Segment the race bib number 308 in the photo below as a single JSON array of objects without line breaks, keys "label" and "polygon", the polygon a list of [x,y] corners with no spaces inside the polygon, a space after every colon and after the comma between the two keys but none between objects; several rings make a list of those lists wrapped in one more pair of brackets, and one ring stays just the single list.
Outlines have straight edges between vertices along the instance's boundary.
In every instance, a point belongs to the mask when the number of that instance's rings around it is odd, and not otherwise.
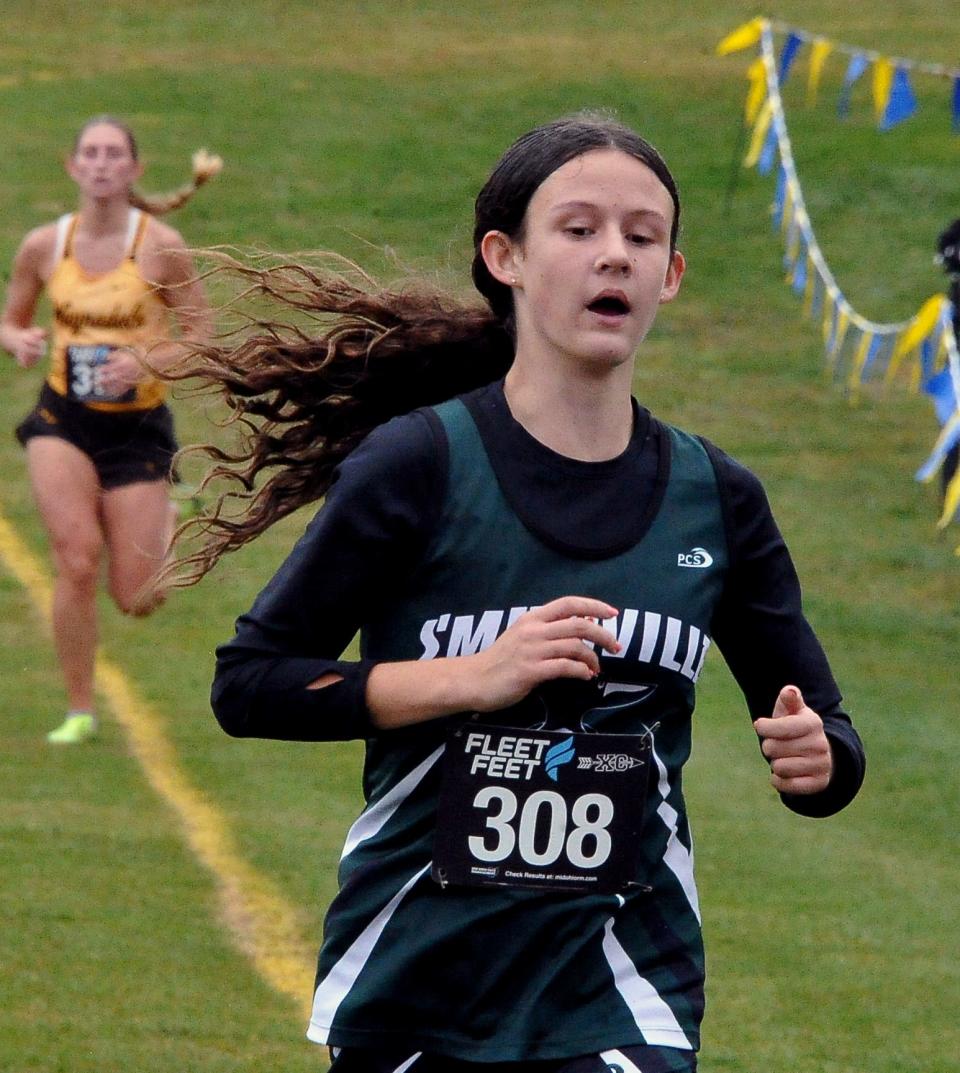
[{"label": "race bib number 308", "polygon": [[650,735],[611,735],[525,730],[472,724],[454,730],[447,743],[434,847],[433,877],[439,884],[512,886],[609,893],[639,885],[638,860],[651,753]]}]

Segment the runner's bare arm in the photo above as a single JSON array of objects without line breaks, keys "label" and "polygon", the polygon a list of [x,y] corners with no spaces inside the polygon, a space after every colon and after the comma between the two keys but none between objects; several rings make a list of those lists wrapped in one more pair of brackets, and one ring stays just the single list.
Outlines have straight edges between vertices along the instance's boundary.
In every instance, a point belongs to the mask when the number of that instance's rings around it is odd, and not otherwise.
[{"label": "runner's bare arm", "polygon": [[210,336],[213,325],[212,316],[203,285],[197,275],[195,264],[181,236],[172,229],[164,227],[164,232],[157,239],[164,244],[156,253],[162,263],[163,271],[159,278],[163,299],[173,313],[182,339],[189,343],[203,342]]},{"label": "runner's bare arm", "polygon": [[29,368],[42,358],[46,349],[46,329],[32,324],[38,298],[44,285],[44,270],[50,257],[55,230],[49,225],[31,231],[24,240],[15,256],[4,309],[0,323],[0,345],[11,354],[21,367]]}]

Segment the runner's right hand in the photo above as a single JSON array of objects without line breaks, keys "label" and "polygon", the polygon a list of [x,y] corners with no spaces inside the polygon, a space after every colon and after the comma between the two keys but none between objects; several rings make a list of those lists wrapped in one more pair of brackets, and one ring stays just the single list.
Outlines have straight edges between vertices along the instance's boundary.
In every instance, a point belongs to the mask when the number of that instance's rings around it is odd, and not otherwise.
[{"label": "runner's right hand", "polygon": [[46,353],[46,329],[37,326],[33,326],[19,330],[13,341],[12,353],[18,365],[23,368],[29,368],[35,365]]},{"label": "runner's right hand", "polygon": [[559,678],[592,679],[599,673],[599,660],[594,645],[612,654],[621,650],[616,637],[600,625],[600,621],[616,618],[617,611],[607,603],[589,597],[566,596],[526,612],[487,649],[471,657],[477,672],[478,693],[475,706],[478,711],[497,710],[518,702],[540,683]]}]

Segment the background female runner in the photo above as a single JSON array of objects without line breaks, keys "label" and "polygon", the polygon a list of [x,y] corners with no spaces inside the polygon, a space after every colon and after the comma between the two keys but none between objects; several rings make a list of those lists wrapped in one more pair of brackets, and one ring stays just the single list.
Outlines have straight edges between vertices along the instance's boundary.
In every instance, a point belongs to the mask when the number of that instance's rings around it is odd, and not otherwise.
[{"label": "background female runner", "polygon": [[[240,416],[267,418],[247,442],[239,480],[270,471],[244,516],[207,521],[216,539],[187,560],[196,576],[297,505],[327,496],[306,533],[219,652],[212,704],[223,727],[233,735],[306,740],[365,739],[364,810],[346,836],[339,892],[327,915],[308,1036],[331,1046],[335,1073],[562,1073],[688,1073],[695,1068],[704,995],[700,915],[680,774],[689,753],[694,687],[712,639],[720,647],[743,692],[783,803],[804,816],[827,816],[848,804],[863,781],[864,756],[821,648],[802,613],[797,577],[758,480],[716,447],[657,420],[631,397],[635,355],[661,305],[677,295],[686,263],[676,247],[680,208],[675,182],[658,153],[635,133],[604,118],[577,115],[529,132],[507,151],[477,198],[473,278],[489,308],[467,306],[441,294],[377,292],[297,265],[243,276],[293,307],[334,314],[329,331],[315,339],[277,324],[234,350],[207,348],[196,371],[223,391]],[[338,658],[359,628],[361,660]]]},{"label": "background female runner", "polygon": [[160,600],[152,584],[170,543],[173,515],[168,493],[172,456],[176,449],[171,413],[164,403],[165,386],[147,372],[142,359],[161,369],[182,353],[171,333],[171,314],[183,341],[199,342],[207,335],[209,318],[205,297],[180,234],[154,217],[184,203],[199,185],[220,169],[219,158],[197,154],[193,182],[171,196],[146,199],[132,190],[143,171],[132,131],[115,117],[98,117],[84,124],[65,166],[79,189],[79,210],[28,233],[16,255],[0,328],[0,343],[24,369],[37,364],[47,350],[47,330],[33,324],[38,297],[46,288],[53,311],[52,361],[36,407],[17,428],[17,437],[25,447],[32,490],[50,540],[56,573],[52,615],[55,644],[66,687],[68,712],[64,723],[47,736],[50,743],[78,743],[95,733],[93,678],[97,633],[95,595],[101,559],[106,550],[109,594],[124,614],[147,615]]}]

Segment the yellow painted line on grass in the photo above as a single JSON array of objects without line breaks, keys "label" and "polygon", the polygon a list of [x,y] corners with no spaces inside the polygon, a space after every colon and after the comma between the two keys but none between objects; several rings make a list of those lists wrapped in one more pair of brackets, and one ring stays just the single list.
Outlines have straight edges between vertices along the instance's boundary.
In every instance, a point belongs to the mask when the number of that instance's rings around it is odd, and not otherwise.
[{"label": "yellow painted line on grass", "polygon": [[[96,687],[126,735],[129,747],[150,784],[181,820],[188,848],[214,878],[222,916],[237,946],[249,957],[260,976],[277,992],[292,999],[307,1018],[315,957],[304,937],[305,926],[300,913],[287,902],[273,883],[242,858],[224,815],[185,777],[162,717],[145,702],[119,667],[99,652],[96,665]],[[28,593],[48,626],[53,583],[35,557],[0,511],[0,560]]]},{"label": "yellow painted line on grass", "polygon": [[46,573],[1,512],[0,512],[0,554],[8,571],[29,593],[45,621],[48,621],[48,612],[52,599],[52,586]]}]

